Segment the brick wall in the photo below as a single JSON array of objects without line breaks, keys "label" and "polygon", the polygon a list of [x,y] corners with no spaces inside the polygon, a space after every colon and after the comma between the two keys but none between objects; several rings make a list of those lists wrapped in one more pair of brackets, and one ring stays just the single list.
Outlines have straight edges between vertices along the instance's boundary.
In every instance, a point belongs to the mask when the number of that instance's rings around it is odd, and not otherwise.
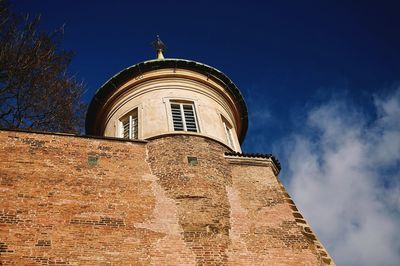
[{"label": "brick wall", "polygon": [[[302,232],[297,223],[293,214],[292,210],[286,201],[284,193],[271,168],[263,166],[243,165],[235,163],[232,168],[232,186],[228,188],[228,192],[231,208],[231,235],[232,243],[230,251],[232,255],[230,257],[233,265],[245,264],[268,265],[317,265],[322,264],[322,258],[313,242],[308,239]],[[245,254],[240,253],[243,250],[247,250]]]},{"label": "brick wall", "polygon": [[[228,263],[228,256],[226,252],[230,241],[229,236],[230,225],[229,221],[230,209],[228,198],[225,188],[231,181],[230,167],[222,155],[227,149],[211,140],[199,137],[179,135],[172,137],[165,137],[154,140],[148,144],[149,161],[153,174],[158,177],[159,183],[162,188],[167,194],[169,198],[173,199],[177,207],[176,221],[180,228],[182,237],[185,244],[190,250],[193,258],[198,264],[222,265]],[[188,164],[188,157],[197,157],[197,165]]]},{"label": "brick wall", "polygon": [[[295,210],[270,167],[234,163],[223,155],[227,147],[203,137],[177,135],[155,139],[148,142],[138,142],[88,138],[64,135],[0,131],[0,265],[195,265],[291,265],[317,265],[329,263],[321,252],[322,247],[313,234],[299,224],[300,218],[294,217]],[[197,158],[197,162],[188,163],[188,156]]]},{"label": "brick wall", "polygon": [[130,262],[134,264],[149,263],[148,251],[153,243],[162,237],[160,233],[135,227],[135,223],[145,221],[151,216],[155,203],[150,181],[144,180],[143,176],[149,173],[149,168],[144,159],[146,155],[145,143],[139,143],[79,138],[67,136],[11,132],[0,132],[0,181],[0,239],[5,251],[0,254],[3,264],[31,265],[64,264],[97,265],[103,262],[109,262],[116,265]]}]

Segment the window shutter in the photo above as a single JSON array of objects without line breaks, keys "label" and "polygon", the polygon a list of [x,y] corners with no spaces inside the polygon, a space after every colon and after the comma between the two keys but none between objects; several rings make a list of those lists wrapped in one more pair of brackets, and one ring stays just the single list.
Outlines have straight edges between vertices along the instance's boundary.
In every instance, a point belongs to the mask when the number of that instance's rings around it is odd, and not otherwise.
[{"label": "window shutter", "polygon": [[229,146],[234,149],[235,149],[235,146],[233,140],[232,131],[232,127],[226,119],[221,115],[224,129],[225,131],[228,146]]},{"label": "window shutter", "polygon": [[227,137],[228,145],[228,146],[233,147],[232,133],[231,128],[228,127],[226,123],[224,123],[225,131]]},{"label": "window shutter", "polygon": [[181,107],[180,109],[180,104],[171,104],[171,109],[173,122],[174,130],[177,131],[182,131],[184,130],[184,126],[182,118]]},{"label": "window shutter", "polygon": [[135,109],[125,116],[119,120],[122,125],[122,137],[128,139],[138,139],[138,122],[139,124],[138,117],[138,111],[136,107]]},{"label": "window shutter", "polygon": [[138,139],[138,117],[136,116],[134,117],[132,117],[131,130],[132,133],[131,138],[134,139]]},{"label": "window shutter", "polygon": [[126,120],[122,121],[123,131],[123,138],[129,138],[129,134],[130,128],[129,121],[128,119],[124,119]]},{"label": "window shutter", "polygon": [[193,132],[197,132],[197,128],[194,111],[192,105],[183,105],[184,119],[185,117],[186,126],[186,130],[189,131]]},{"label": "window shutter", "polygon": [[176,131],[183,131],[198,132],[196,117],[194,106],[193,104],[189,103],[180,103],[175,102],[171,103],[171,110],[174,129]]}]

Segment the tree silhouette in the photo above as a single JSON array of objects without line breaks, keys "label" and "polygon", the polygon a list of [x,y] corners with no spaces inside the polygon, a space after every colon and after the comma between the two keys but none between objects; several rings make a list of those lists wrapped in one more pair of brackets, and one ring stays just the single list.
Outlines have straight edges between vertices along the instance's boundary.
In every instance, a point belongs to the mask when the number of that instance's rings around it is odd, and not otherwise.
[{"label": "tree silhouette", "polygon": [[40,22],[40,17],[29,18],[29,16],[23,17],[11,13],[7,1],[0,0],[0,127],[7,128],[31,129],[58,132],[79,132],[83,127],[86,105],[81,99],[84,92],[84,85],[66,72],[73,54],[60,48],[60,43],[64,33],[62,28],[49,34],[38,30],[38,26]]}]

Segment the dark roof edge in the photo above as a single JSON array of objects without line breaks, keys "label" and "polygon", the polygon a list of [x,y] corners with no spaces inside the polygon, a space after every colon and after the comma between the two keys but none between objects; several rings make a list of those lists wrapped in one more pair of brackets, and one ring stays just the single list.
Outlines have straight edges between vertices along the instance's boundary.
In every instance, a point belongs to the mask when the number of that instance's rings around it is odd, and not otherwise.
[{"label": "dark roof edge", "polygon": [[234,96],[235,104],[238,104],[241,113],[242,127],[239,138],[240,143],[242,143],[246,134],[248,126],[248,113],[246,104],[240,91],[234,83],[222,72],[210,66],[195,61],[180,59],[168,58],[166,59],[145,61],[131,66],[121,71],[112,77],[97,90],[88,108],[86,115],[86,121],[85,128],[88,135],[94,134],[94,125],[93,124],[95,120],[97,111],[99,110],[106,100],[113,92],[117,88],[121,86],[133,77],[154,70],[166,68],[178,68],[196,71],[213,77],[225,84],[229,92]]},{"label": "dark roof edge", "polygon": [[244,157],[251,158],[260,158],[271,159],[274,163],[276,166],[278,170],[279,173],[281,169],[281,165],[279,161],[274,155],[270,154],[251,153],[230,152],[225,152],[225,155],[228,156]]}]

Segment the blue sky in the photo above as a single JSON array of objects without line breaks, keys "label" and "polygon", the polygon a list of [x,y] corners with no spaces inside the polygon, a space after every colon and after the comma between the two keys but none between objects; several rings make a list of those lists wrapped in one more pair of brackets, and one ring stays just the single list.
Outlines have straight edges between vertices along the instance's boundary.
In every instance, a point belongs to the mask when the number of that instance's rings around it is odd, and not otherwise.
[{"label": "blue sky", "polygon": [[[215,67],[227,74],[241,90],[247,103],[250,115],[249,128],[243,151],[273,153],[281,160],[283,166],[281,177],[300,208],[339,265],[395,265],[400,259],[400,218],[400,143],[400,95],[399,91],[400,79],[400,2],[394,1],[73,1],[47,1],[15,0],[10,2],[14,11],[42,15],[42,30],[51,31],[65,24],[64,48],[77,52],[69,70],[87,84],[86,101],[90,100],[97,88],[117,72],[135,63],[154,58],[155,54],[150,44],[158,33],[167,46],[166,57],[192,59]],[[347,199],[352,202],[342,202],[338,198]],[[385,250],[376,249],[377,244]],[[360,197],[352,197],[356,192]]]}]

